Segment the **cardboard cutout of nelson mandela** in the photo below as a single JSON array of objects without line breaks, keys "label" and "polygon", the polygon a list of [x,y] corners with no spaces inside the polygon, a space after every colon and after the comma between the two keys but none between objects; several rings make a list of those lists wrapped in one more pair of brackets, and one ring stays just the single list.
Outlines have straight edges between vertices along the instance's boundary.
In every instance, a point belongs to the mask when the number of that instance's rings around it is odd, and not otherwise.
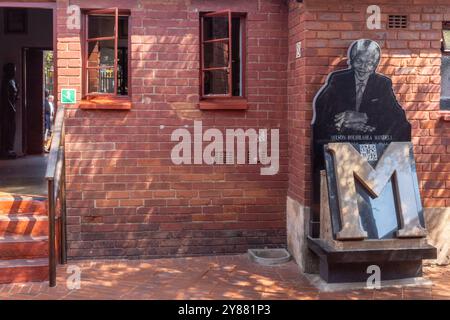
[{"label": "cardboard cutout of nelson mandela", "polygon": [[389,143],[393,141],[411,141],[411,126],[407,120],[404,111],[398,102],[392,88],[392,81],[387,77],[376,72],[381,56],[381,50],[378,44],[374,41],[366,39],[361,39],[352,43],[348,51],[348,69],[332,72],[328,77],[326,83],[320,90],[314,100],[313,134],[314,144],[321,155],[323,155],[323,145],[330,142],[381,143]]},{"label": "cardboard cutout of nelson mandela", "polygon": [[399,104],[393,91],[392,82],[389,78],[376,72],[381,56],[381,50],[378,44],[374,41],[366,39],[361,39],[352,43],[348,50],[348,62],[349,68],[330,73],[325,84],[316,95],[313,103],[314,111],[313,122],[313,202],[312,233],[316,234],[318,230],[320,195],[320,170],[325,169],[324,156],[324,145],[333,142],[347,142],[359,144],[388,144],[394,141],[411,141],[411,126],[406,118],[405,112]]},{"label": "cardboard cutout of nelson mandela", "polygon": [[313,124],[315,128],[315,139],[335,140],[340,138],[335,136],[363,135],[380,136],[392,136],[387,140],[396,141],[410,141],[411,135],[411,127],[406,119],[404,111],[397,101],[392,88],[392,83],[389,78],[376,72],[381,56],[381,49],[375,41],[364,39],[353,42],[348,51],[348,58],[349,68],[331,73],[328,77],[326,84],[321,89],[314,99],[314,115]]}]

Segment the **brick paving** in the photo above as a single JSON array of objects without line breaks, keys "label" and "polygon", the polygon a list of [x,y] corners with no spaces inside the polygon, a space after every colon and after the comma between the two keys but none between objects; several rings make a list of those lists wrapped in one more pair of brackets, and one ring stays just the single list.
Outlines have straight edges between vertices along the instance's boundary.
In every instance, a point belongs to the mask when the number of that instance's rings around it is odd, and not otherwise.
[{"label": "brick paving", "polygon": [[[264,267],[251,262],[246,255],[234,255],[232,256],[220,256],[146,260],[127,260],[71,261],[65,266],[58,266],[58,279],[56,288],[48,288],[48,282],[4,285],[0,285],[0,300],[7,299],[157,299],[165,300],[180,299],[292,299],[312,300],[323,299],[450,299],[450,267],[425,266],[425,277],[434,281],[432,286],[389,288],[378,290],[365,289],[331,293],[321,292],[311,285],[305,277],[301,275],[296,264],[292,261],[283,265],[274,267]],[[77,290],[69,290],[66,285],[68,275],[67,270],[68,265],[76,265],[81,268],[81,288]]]}]

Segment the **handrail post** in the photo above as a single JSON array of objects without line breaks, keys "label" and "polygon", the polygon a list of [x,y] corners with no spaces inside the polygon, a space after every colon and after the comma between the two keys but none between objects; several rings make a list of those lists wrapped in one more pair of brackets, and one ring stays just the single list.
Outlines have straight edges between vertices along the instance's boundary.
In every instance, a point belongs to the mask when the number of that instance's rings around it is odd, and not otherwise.
[{"label": "handrail post", "polygon": [[56,287],[56,267],[55,244],[55,211],[54,186],[54,180],[48,180],[48,193],[49,215],[49,240],[48,238],[49,246],[49,287]]},{"label": "handrail post", "polygon": [[61,196],[60,200],[61,204],[61,226],[60,228],[61,232],[60,236],[61,258],[61,264],[67,264],[66,231],[66,192],[65,169],[65,158],[64,147],[61,148],[63,149],[62,156],[62,163],[61,186]]}]

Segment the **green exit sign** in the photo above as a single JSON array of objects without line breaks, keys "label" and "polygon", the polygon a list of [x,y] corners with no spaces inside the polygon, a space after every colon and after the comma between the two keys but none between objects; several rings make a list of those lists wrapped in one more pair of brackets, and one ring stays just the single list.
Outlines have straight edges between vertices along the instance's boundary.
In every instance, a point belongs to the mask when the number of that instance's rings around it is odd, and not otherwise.
[{"label": "green exit sign", "polygon": [[61,103],[66,104],[75,104],[76,102],[76,89],[62,89],[61,94]]}]

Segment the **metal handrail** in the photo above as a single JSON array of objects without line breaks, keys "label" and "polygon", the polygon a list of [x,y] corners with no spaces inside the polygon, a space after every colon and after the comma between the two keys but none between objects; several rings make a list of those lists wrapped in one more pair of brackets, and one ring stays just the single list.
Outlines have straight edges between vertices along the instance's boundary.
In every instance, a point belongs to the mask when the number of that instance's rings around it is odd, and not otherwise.
[{"label": "metal handrail", "polygon": [[[48,184],[48,197],[49,219],[49,283],[50,287],[56,286],[56,275],[57,255],[59,257],[60,263],[65,264],[67,260],[66,247],[66,221],[65,188],[65,160],[64,145],[65,131],[64,122],[65,110],[64,106],[60,106],[57,111],[55,120],[51,146],[49,154],[45,178]],[[56,223],[59,219],[60,226],[59,239],[57,239],[56,228]],[[55,248],[58,240],[60,252],[59,256]],[[58,217],[57,207],[58,199],[60,205]]]}]

